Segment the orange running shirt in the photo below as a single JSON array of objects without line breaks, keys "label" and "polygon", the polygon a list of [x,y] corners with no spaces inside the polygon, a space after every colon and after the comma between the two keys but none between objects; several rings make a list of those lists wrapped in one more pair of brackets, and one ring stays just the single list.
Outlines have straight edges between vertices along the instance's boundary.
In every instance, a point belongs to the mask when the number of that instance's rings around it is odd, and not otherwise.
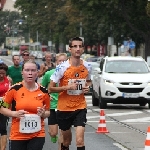
[{"label": "orange running shirt", "polygon": [[[12,86],[8,92],[7,92],[3,98],[4,103],[5,105],[9,105],[12,110],[13,111],[24,110],[28,112],[30,113],[28,114],[37,114],[37,107],[41,107],[44,105],[46,105],[46,110],[49,110],[50,108],[50,98],[48,92],[45,87],[40,86],[42,85],[37,84],[37,90],[33,91],[32,92],[25,88],[22,82],[20,83],[18,83]],[[33,133],[20,133],[19,131],[20,119],[18,118],[12,118],[12,121],[10,135],[10,140],[26,140],[31,139],[34,137],[45,137],[44,123],[44,119],[42,117],[41,120],[41,129],[39,132]]]},{"label": "orange running shirt", "polygon": [[[73,90],[64,91],[59,93],[57,109],[61,111],[73,111],[78,109],[82,109],[86,108],[86,103],[84,95],[84,93],[82,93],[82,87],[83,86],[85,85],[85,81],[91,79],[91,72],[92,68],[90,64],[89,63],[85,61],[81,61],[81,62],[80,66],[76,67],[71,65],[68,59],[67,61],[57,66],[55,71],[53,75],[52,75],[50,79],[55,83],[59,83],[59,87],[68,85],[70,80],[78,80],[80,84],[83,80],[84,84],[80,86],[76,89],[79,89],[79,91]],[[78,96],[76,93],[78,92],[81,92]]]}]

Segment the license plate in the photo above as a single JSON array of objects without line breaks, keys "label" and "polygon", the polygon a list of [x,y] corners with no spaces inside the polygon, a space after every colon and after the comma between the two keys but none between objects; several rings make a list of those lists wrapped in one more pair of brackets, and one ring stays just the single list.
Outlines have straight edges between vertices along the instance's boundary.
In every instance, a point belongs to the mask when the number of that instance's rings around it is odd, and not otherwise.
[{"label": "license plate", "polygon": [[125,98],[138,98],[139,97],[139,93],[124,93],[121,95]]}]

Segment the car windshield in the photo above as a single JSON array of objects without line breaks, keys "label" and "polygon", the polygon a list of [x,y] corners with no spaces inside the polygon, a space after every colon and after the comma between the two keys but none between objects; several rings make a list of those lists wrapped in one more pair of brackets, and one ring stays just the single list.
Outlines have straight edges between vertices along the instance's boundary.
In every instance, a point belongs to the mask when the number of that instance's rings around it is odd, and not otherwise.
[{"label": "car windshield", "polygon": [[149,71],[149,70],[145,62],[143,61],[126,60],[125,60],[115,60],[111,61],[107,61],[106,64],[105,68],[105,72],[110,73],[148,73]]}]

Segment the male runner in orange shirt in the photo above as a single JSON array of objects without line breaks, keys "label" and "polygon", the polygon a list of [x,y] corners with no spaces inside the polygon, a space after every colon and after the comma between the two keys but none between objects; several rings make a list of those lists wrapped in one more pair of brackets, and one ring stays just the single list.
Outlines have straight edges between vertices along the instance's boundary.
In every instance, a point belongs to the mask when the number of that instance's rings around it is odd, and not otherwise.
[{"label": "male runner in orange shirt", "polygon": [[[74,125],[76,132],[76,140],[77,150],[85,150],[84,141],[84,135],[86,119],[86,114],[87,112],[86,107],[86,103],[85,99],[84,94],[89,92],[89,87],[91,84],[91,65],[87,62],[80,59],[80,57],[84,51],[84,44],[81,38],[77,37],[74,38],[69,41],[69,52],[71,53],[71,57],[65,62],[56,67],[56,69],[54,73],[51,77],[51,81],[49,87],[50,92],[59,92],[58,103],[58,107],[57,116],[59,128],[62,130],[63,137],[63,141],[61,149],[64,150],[69,150],[69,146],[71,143],[72,138],[71,135],[71,126]],[[59,83],[59,87],[56,87],[56,83]]]}]

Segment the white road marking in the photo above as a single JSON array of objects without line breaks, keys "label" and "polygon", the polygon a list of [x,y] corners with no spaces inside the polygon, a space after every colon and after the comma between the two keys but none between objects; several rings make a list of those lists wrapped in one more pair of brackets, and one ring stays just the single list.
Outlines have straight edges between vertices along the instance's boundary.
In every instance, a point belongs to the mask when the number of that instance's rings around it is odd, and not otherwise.
[{"label": "white road marking", "polygon": [[86,95],[85,98],[92,98],[92,96],[88,95]]},{"label": "white road marking", "polygon": [[143,112],[136,111],[133,111],[129,112],[123,113],[125,112],[121,113],[106,114],[108,115],[106,116],[122,116],[134,114],[141,114]]},{"label": "white road marking", "polygon": [[100,111],[100,108],[96,109],[91,109],[94,111]]},{"label": "white road marking", "polygon": [[128,150],[128,149],[123,147],[121,144],[118,143],[114,143],[112,144],[116,146],[122,150]]},{"label": "white road marking", "polygon": [[86,100],[87,103],[91,103],[91,100]]},{"label": "white road marking", "polygon": [[0,59],[2,59],[5,61],[9,62],[13,64],[12,60],[8,59],[7,58],[3,59],[3,57],[0,56]]},{"label": "white road marking", "polygon": [[150,122],[150,117],[143,117],[145,118],[141,117],[143,118],[131,119],[123,120],[120,122]]},{"label": "white road marking", "polygon": [[87,104],[87,106],[94,106],[91,104]]},{"label": "white road marking", "polygon": [[144,111],[150,112],[150,110],[146,110]]},{"label": "white road marking", "polygon": [[113,133],[118,133],[116,134],[121,133],[121,134],[124,133],[129,133],[130,134],[132,132],[110,132]]},{"label": "white road marking", "polygon": [[87,112],[92,112],[92,110],[88,109],[87,108]]},{"label": "white road marking", "polygon": [[86,118],[88,119],[99,118],[101,117],[99,116],[87,116]]},{"label": "white road marking", "polygon": [[[87,120],[87,122],[92,122],[90,123],[94,122],[92,123],[96,122],[94,123],[100,122],[98,120],[96,121]],[[106,121],[107,124],[108,122],[111,123],[111,122],[114,123],[116,121]]]}]

